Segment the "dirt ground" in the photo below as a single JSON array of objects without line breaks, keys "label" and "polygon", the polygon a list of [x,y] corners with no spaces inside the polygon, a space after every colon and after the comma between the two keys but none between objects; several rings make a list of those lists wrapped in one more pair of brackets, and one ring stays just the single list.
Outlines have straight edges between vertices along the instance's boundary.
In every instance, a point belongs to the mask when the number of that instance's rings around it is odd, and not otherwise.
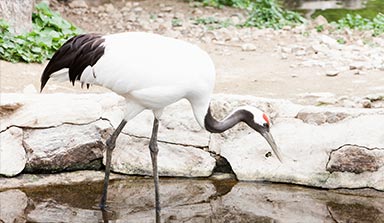
[{"label": "dirt ground", "polygon": [[[330,98],[331,103],[337,104],[335,101],[347,98],[354,100],[374,94],[384,95],[384,71],[375,67],[361,69],[357,71],[349,67],[343,61],[343,49],[335,64],[332,60],[321,66],[315,65],[305,66],[299,65],[307,61],[311,45],[314,39],[318,39],[318,35],[306,27],[304,32],[297,29],[286,29],[281,31],[229,28],[224,28],[212,31],[205,29],[203,25],[195,26],[191,23],[192,19],[197,17],[204,18],[208,16],[215,16],[221,18],[237,16],[241,19],[245,18],[241,11],[233,9],[221,9],[198,7],[183,1],[151,1],[147,0],[138,2],[120,2],[110,8],[110,4],[104,5],[93,3],[84,8],[67,5],[61,2],[51,1],[51,6],[69,20],[87,32],[96,32],[107,33],[123,31],[150,31],[194,42],[210,54],[216,66],[217,76],[215,93],[244,94],[270,98],[282,98],[305,104],[317,104],[322,97]],[[46,64],[28,64],[20,63],[14,64],[0,60],[1,88],[1,93],[18,92],[31,93],[38,92],[40,87],[40,76]],[[69,83],[55,83],[51,82],[45,92],[103,92],[108,90],[98,87],[93,87],[89,90],[81,90],[78,85],[74,88]],[[161,30],[162,23],[169,24],[176,18],[184,22],[182,27],[166,26]],[[329,53],[319,57],[310,55],[318,61],[329,60]],[[144,23],[142,18],[149,18],[149,15],[156,15],[158,19]],[[251,33],[252,38],[236,38],[244,33]],[[304,51],[304,56],[297,53],[293,46],[297,46]],[[204,29],[198,34],[192,34],[195,29]],[[326,75],[331,71],[336,69],[336,74]],[[290,46],[287,52],[283,52],[285,46]],[[355,42],[351,40],[349,44],[354,46]],[[311,33],[308,37],[302,33]],[[228,36],[223,38],[219,36],[224,34]],[[210,35],[214,38],[206,40]],[[132,20],[132,14],[137,15]],[[366,60],[370,61],[369,55]],[[355,40],[359,38],[355,36]]]}]

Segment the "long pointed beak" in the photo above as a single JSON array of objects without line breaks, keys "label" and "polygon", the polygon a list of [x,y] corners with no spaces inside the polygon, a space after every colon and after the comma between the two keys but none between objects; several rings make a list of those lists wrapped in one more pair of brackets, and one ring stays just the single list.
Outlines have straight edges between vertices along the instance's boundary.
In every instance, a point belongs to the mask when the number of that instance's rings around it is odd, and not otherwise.
[{"label": "long pointed beak", "polygon": [[266,140],[271,147],[274,153],[282,164],[282,157],[279,149],[277,145],[270,132],[266,131],[265,131],[262,133],[261,134]]}]

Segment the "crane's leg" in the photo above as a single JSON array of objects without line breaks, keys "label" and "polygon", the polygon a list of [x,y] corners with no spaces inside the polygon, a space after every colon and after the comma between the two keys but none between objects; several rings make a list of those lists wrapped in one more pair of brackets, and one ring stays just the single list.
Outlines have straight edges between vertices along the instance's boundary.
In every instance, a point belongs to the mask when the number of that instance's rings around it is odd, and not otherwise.
[{"label": "crane's leg", "polygon": [[106,205],[108,184],[109,182],[110,168],[111,162],[112,152],[115,147],[116,140],[118,136],[121,132],[125,125],[126,125],[127,121],[123,119],[119,125],[110,137],[110,138],[107,139],[106,144],[107,149],[106,152],[106,165],[104,182],[101,200],[100,203],[100,207],[103,211],[105,209]]},{"label": "crane's leg", "polygon": [[156,223],[160,222],[160,208],[159,189],[159,181],[157,165],[158,146],[157,143],[157,136],[159,124],[158,120],[155,116],[153,125],[152,134],[150,141],[149,146],[152,162],[153,171],[153,175],[155,187],[155,196],[156,216]]}]

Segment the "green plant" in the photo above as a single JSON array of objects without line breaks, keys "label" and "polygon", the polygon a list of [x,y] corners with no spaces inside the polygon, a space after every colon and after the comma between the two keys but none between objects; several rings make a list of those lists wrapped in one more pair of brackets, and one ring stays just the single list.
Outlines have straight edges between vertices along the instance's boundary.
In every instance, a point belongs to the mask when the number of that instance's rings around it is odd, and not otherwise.
[{"label": "green plant", "polygon": [[207,17],[203,18],[198,18],[194,19],[193,23],[196,25],[203,25],[207,26],[208,29],[211,30],[217,29],[230,26],[231,25],[233,25],[232,21],[229,19],[221,20],[217,18],[213,17]]},{"label": "green plant", "polygon": [[254,0],[250,5],[250,13],[247,19],[244,24],[244,26],[250,26],[260,28],[267,28],[280,29],[285,26],[292,26],[298,24],[304,23],[305,19],[299,14],[295,12],[287,10],[282,9],[275,0]]},{"label": "green plant", "polygon": [[13,62],[42,62],[48,58],[50,58],[57,49],[69,38],[82,32],[81,30],[62,18],[59,14],[52,11],[50,9],[45,3],[36,4],[36,12],[32,14],[33,31],[22,35],[14,35],[11,33],[9,24],[4,20],[0,19],[0,59],[1,59]]},{"label": "green plant", "polygon": [[217,7],[228,6],[242,8],[247,8],[250,4],[253,1],[251,0],[202,0],[203,4],[205,5]]},{"label": "green plant", "polygon": [[338,38],[337,41],[339,44],[345,44],[346,42],[346,40],[342,38]]},{"label": "green plant", "polygon": [[372,19],[365,18],[360,15],[354,15],[348,14],[343,18],[333,23],[331,23],[337,27],[335,28],[341,29],[346,28],[362,30],[372,30],[373,32],[373,36],[377,36],[383,33],[384,33],[384,14],[380,13],[379,13]]},{"label": "green plant", "polygon": [[324,26],[323,25],[319,25],[315,27],[317,32],[321,32],[324,31]]},{"label": "green plant", "polygon": [[202,0],[203,4],[218,7],[227,6],[236,7],[248,10],[248,16],[245,22],[242,26],[250,27],[265,28],[270,28],[279,29],[285,26],[295,26],[293,25],[304,23],[305,19],[298,13],[289,10],[285,10],[280,6],[276,0]]},{"label": "green plant", "polygon": [[181,19],[177,18],[173,18],[171,22],[173,27],[178,27],[182,26],[182,22],[183,22]]}]

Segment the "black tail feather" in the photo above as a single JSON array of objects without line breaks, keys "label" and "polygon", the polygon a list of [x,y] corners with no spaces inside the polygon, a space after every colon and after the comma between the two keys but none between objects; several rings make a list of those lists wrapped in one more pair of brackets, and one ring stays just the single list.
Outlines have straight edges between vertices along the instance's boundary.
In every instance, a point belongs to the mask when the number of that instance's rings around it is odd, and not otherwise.
[{"label": "black tail feather", "polygon": [[41,87],[40,92],[42,91],[50,77],[52,73],[56,72],[64,68],[69,68],[69,79],[73,85],[76,80],[79,80],[84,69],[88,66],[93,66],[100,58],[104,53],[105,46],[103,44],[105,40],[101,35],[97,34],[83,34],[71,38],[64,43],[63,45],[53,56],[46,67],[41,77]]}]

